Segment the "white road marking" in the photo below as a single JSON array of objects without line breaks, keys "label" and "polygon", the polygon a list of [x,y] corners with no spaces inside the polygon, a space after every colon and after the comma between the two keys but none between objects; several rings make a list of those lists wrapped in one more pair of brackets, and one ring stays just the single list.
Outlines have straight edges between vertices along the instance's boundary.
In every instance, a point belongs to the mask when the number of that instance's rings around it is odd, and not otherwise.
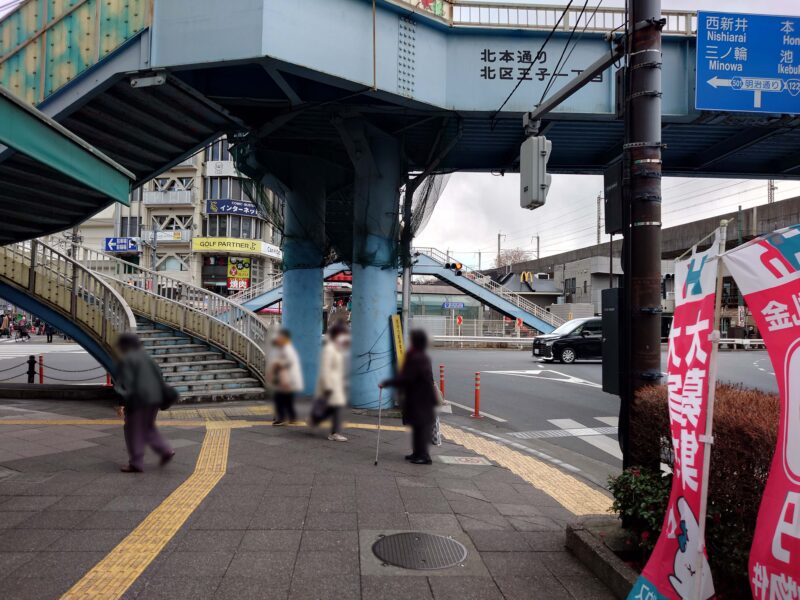
[{"label": "white road marking", "polygon": [[619,417],[615,416],[610,416],[608,417],[595,417],[595,419],[609,426],[614,427],[618,427],[619,421]]},{"label": "white road marking", "polygon": [[3,344],[0,348],[0,360],[23,357],[31,355],[48,354],[88,354],[86,350],[76,344],[37,344],[26,342],[19,342],[11,344]]},{"label": "white road marking", "polygon": [[617,435],[618,431],[618,427],[601,427],[597,428],[552,429],[546,430],[530,431],[512,432],[507,435],[522,439],[548,439],[566,437],[583,437],[597,435]]},{"label": "white road marking", "polygon": [[617,441],[612,438],[605,435],[602,432],[595,429],[585,427],[580,423],[571,419],[552,419],[548,421],[560,429],[567,430],[576,430],[584,432],[593,432],[589,433],[578,434],[577,436],[587,443],[611,455],[622,461],[622,454]]},{"label": "white road marking", "polygon": [[[603,387],[599,384],[551,369],[539,369],[537,370],[503,371],[483,371],[482,373],[487,374],[506,375],[515,376],[538,379],[563,383],[568,383],[590,387],[598,389]],[[544,374],[550,374],[549,376]]]},{"label": "white road marking", "polygon": [[[491,419],[498,422],[507,422],[507,420],[481,410],[481,416]],[[474,410],[474,407],[470,407],[453,401],[448,399],[448,404],[455,406],[468,411],[472,414]]]}]

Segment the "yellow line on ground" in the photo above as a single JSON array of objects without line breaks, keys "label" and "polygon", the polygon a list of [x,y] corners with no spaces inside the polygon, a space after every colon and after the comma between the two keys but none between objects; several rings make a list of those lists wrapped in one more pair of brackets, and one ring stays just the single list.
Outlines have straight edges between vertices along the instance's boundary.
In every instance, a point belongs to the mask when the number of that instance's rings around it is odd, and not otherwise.
[{"label": "yellow line on ground", "polygon": [[440,427],[443,435],[454,442],[487,458],[508,469],[535,487],[546,493],[568,510],[576,515],[606,514],[611,506],[611,500],[599,490],[562,471],[535,458],[513,450],[507,446],[441,423]]},{"label": "yellow line on ground", "polygon": [[67,592],[62,596],[62,600],[83,600],[88,598],[107,600],[119,599],[158,555],[179,530],[188,518],[225,474],[231,433],[229,423],[209,422],[194,473],[171,494],[132,532]]}]

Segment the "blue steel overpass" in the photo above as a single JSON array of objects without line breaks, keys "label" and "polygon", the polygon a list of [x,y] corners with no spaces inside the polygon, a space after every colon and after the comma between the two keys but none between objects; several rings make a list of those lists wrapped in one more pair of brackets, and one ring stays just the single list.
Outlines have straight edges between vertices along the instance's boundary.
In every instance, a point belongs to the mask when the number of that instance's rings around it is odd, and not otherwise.
[{"label": "blue steel overpass", "polygon": [[[315,373],[317,340],[321,326],[323,266],[331,251],[353,267],[354,404],[368,406],[376,400],[375,384],[389,373],[389,362],[375,360],[391,351],[387,317],[395,311],[398,191],[412,173],[462,170],[512,172],[519,169],[519,147],[524,137],[520,116],[540,102],[552,75],[554,92],[596,60],[611,53],[610,33],[622,24],[622,10],[601,9],[570,51],[569,64],[553,73],[578,13],[572,10],[535,65],[531,62],[562,8],[510,8],[455,1],[435,2],[439,15],[406,0],[377,0],[375,14],[370,0],[242,0],[224,3],[214,0],[75,0],[55,6],[45,0],[30,0],[0,22],[0,83],[74,132],[133,174],[139,184],[167,169],[224,132],[235,141],[240,170],[286,197],[284,320],[302,347],[307,377]],[[694,17],[689,13],[666,13],[663,47],[663,109],[664,173],[668,175],[796,178],[800,176],[800,120],[785,115],[746,116],[694,110]],[[550,166],[553,173],[600,173],[622,152],[623,123],[616,116],[614,66],[545,117],[539,131],[554,142]],[[57,211],[57,194],[43,186],[39,190],[55,217],[37,225],[36,214],[13,215],[28,237],[71,226],[102,208],[108,200],[92,197],[79,215]],[[0,179],[20,175],[6,170],[13,152],[0,152]],[[15,202],[6,192],[3,205]]]}]

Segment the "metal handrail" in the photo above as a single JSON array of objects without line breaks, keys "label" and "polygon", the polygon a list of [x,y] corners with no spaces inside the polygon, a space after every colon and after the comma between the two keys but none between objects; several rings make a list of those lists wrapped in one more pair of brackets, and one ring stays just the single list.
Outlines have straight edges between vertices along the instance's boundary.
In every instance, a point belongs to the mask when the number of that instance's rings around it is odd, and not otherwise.
[{"label": "metal handrail", "polygon": [[263,281],[247,289],[235,293],[228,296],[228,300],[237,304],[243,304],[276,288],[282,285],[283,279],[283,272],[277,272],[268,275]]},{"label": "metal handrail", "polygon": [[[566,8],[562,6],[516,3],[498,3],[475,0],[435,0],[426,8],[420,0],[391,0],[396,3],[411,8],[415,12],[443,22],[451,26],[505,28],[540,30],[551,30]],[[577,25],[581,30],[606,33],[623,27],[626,17],[624,8],[615,8],[603,7],[582,12],[580,8],[576,7],[567,10],[559,26],[561,30],[568,31]],[[696,13],[691,11],[663,10],[661,15],[667,20],[662,33],[670,35],[681,35],[690,36],[696,33],[697,18]]]},{"label": "metal handrail", "polygon": [[92,337],[97,338],[112,357],[116,340],[121,333],[136,331],[136,322],[133,312],[122,296],[100,276],[83,265],[46,244],[36,240],[0,246],[0,276],[54,307],[76,322],[82,324]]},{"label": "metal handrail", "polygon": [[[549,312],[515,292],[509,290],[483,273],[464,267],[460,269],[465,277],[479,286],[509,302],[524,311],[557,328],[566,321]],[[426,255],[443,266],[456,260],[436,248],[414,248],[412,252]]]},{"label": "metal handrail", "polygon": [[100,251],[78,245],[75,258],[88,269],[118,285],[120,293],[134,309],[152,320],[160,322],[204,340],[235,356],[263,381],[265,376],[265,349],[268,337],[268,328],[255,313],[224,297],[207,290],[125,261]]}]

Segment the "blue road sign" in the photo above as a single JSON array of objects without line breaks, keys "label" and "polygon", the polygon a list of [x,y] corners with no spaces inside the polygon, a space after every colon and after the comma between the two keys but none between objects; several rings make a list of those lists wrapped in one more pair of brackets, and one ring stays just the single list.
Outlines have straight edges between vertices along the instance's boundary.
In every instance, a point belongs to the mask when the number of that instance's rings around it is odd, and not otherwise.
[{"label": "blue road sign", "polygon": [[463,309],[465,305],[463,302],[445,302],[441,305],[443,309]]},{"label": "blue road sign", "polygon": [[697,31],[696,90],[696,109],[703,110],[800,114],[800,17],[712,12],[699,12]]},{"label": "blue road sign", "polygon": [[134,252],[138,251],[138,243],[137,239],[128,237],[111,237],[109,238],[105,238],[104,245],[104,250],[107,252]]}]

